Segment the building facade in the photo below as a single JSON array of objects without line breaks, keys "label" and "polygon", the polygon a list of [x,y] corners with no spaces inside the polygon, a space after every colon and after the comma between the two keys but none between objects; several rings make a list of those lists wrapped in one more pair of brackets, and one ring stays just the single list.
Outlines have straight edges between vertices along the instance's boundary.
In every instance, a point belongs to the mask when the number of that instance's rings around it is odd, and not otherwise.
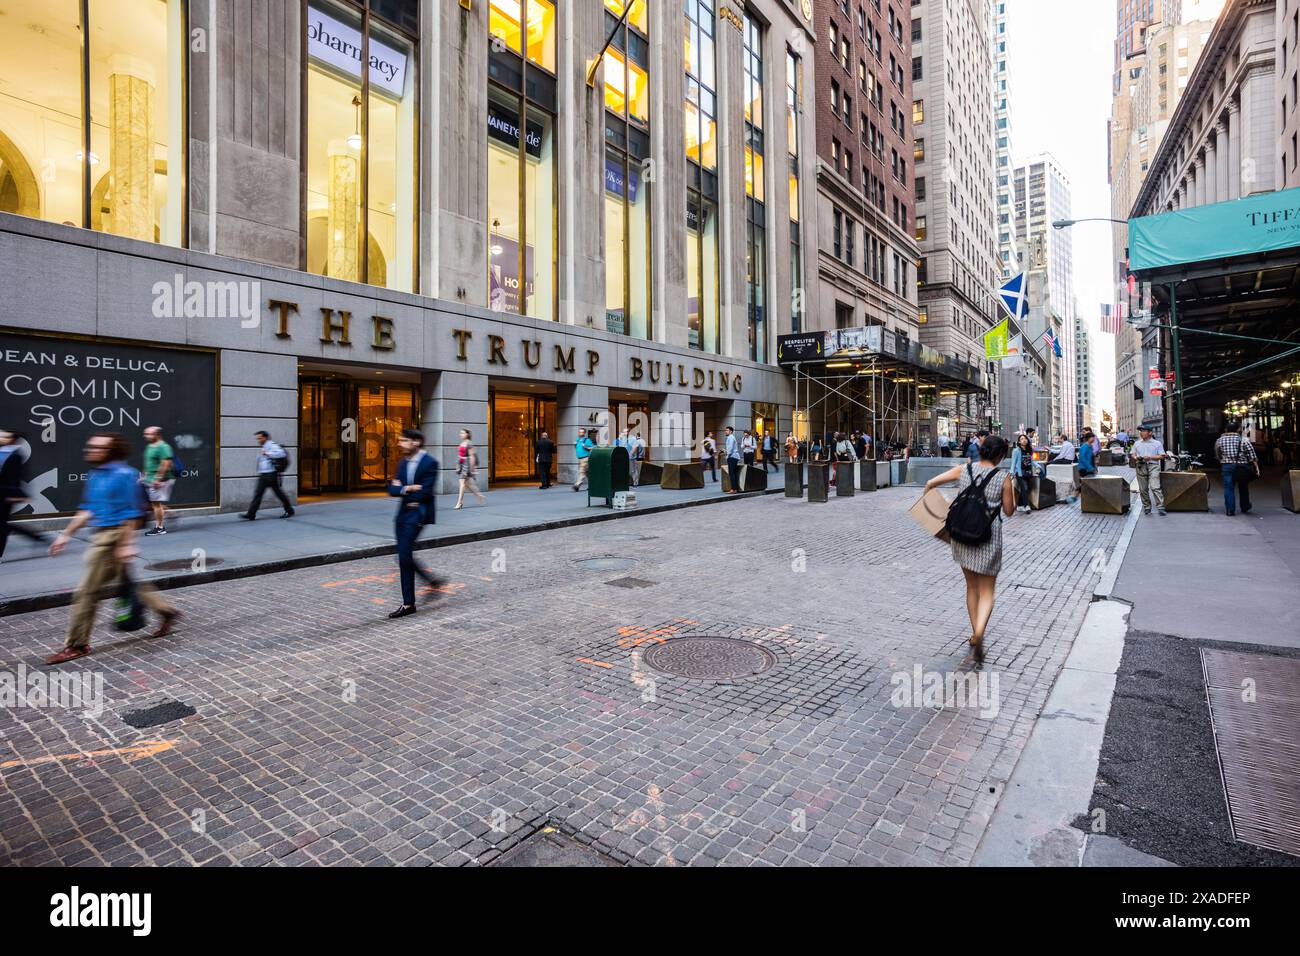
[{"label": "building facade", "polygon": [[[1126,220],[1146,180],[1153,160],[1199,60],[1224,0],[1183,0],[1173,3],[1147,3],[1136,25],[1124,30],[1132,4],[1120,0],[1120,29],[1117,56],[1122,42],[1125,52],[1117,67],[1123,80],[1115,86],[1109,132],[1111,216],[1118,220]],[[1119,322],[1114,344],[1116,361],[1116,428],[1133,433],[1145,416],[1143,401],[1147,369],[1141,365],[1141,333],[1126,321],[1136,306],[1137,290],[1128,289],[1127,228],[1117,223],[1112,230],[1114,256],[1115,312]]]},{"label": "building facade", "polygon": [[817,231],[823,241],[815,251],[819,289],[819,309],[809,322],[810,331],[882,325],[899,337],[915,341],[918,336],[916,274],[917,244],[912,232],[925,226],[915,218],[915,171],[911,130],[912,88],[918,65],[912,55],[912,29],[900,3],[874,0],[829,0],[815,4],[815,28],[819,39],[816,58],[816,199]]},{"label": "building facade", "polygon": [[994,0],[992,45],[995,140],[995,165],[997,208],[998,252],[1001,279],[1006,282],[1020,270],[1021,248],[1012,219],[1012,212],[1015,207],[1012,177],[1014,168],[1013,149],[1013,131],[1010,102],[1008,59],[1011,40],[1010,19],[1006,0]]},{"label": "building facade", "polygon": [[[913,4],[914,34],[913,56],[921,61],[921,78],[913,84],[918,229],[920,334],[924,344],[971,365],[983,361],[983,335],[1000,320],[994,294],[1001,271],[997,229],[993,99],[989,94],[993,81],[991,0],[924,0]],[[943,407],[940,412],[958,422],[962,431],[966,425],[986,425],[995,420],[998,368],[990,364],[990,395],[983,401],[966,397],[955,407]]]},{"label": "building facade", "polygon": [[[1281,131],[1295,117],[1296,101],[1280,97],[1277,60],[1282,51],[1275,0],[1229,0],[1210,32],[1132,206],[1131,218],[1221,202],[1282,188],[1284,169],[1290,160]],[[1164,402],[1161,396],[1153,397],[1145,386],[1151,367],[1164,372],[1162,332],[1148,324],[1140,330],[1140,358],[1133,395],[1143,391],[1142,416],[1164,438]]]},{"label": "building facade", "polygon": [[[644,432],[655,461],[687,460],[702,428],[789,429],[790,383],[773,365],[775,336],[792,330],[817,299],[806,270],[818,245],[811,194],[791,187],[814,182],[812,4],[782,0],[631,0],[388,0],[272,0],[253,7],[199,0],[121,0],[79,8],[9,0],[0,41],[0,242],[9,281],[0,303],[1,413],[33,446],[35,512],[60,513],[75,507],[81,433],[93,428],[130,433],[158,423],[173,437],[188,474],[177,487],[180,504],[243,508],[254,486],[254,430],[265,429],[291,449],[290,490],[304,494],[379,488],[395,466],[399,429],[418,425],[445,466],[454,463],[461,428],[471,432],[489,482],[532,480],[534,440],[547,430],[560,446],[559,478],[572,476],[576,429],[628,423]],[[52,426],[56,441],[31,440]]]}]

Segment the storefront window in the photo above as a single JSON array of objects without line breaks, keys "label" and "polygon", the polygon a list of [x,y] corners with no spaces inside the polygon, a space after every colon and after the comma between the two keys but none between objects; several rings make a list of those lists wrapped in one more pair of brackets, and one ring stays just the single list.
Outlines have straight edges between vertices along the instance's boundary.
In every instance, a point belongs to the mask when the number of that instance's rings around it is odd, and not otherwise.
[{"label": "storefront window", "polygon": [[614,35],[603,64],[606,109],[605,217],[606,292],[606,329],[640,338],[652,338],[653,330],[650,315],[650,252],[649,183],[642,170],[649,155],[649,44],[647,30],[646,0],[632,0],[627,22],[614,30],[624,9],[623,0],[606,0],[606,26]]},{"label": "storefront window", "polygon": [[718,352],[719,339],[717,201],[718,197],[716,131],[715,13],[712,0],[691,0],[686,6],[685,38],[686,90],[685,115],[685,146],[687,158],[687,294],[688,346],[710,352]]},{"label": "storefront window", "polygon": [[[416,63],[414,42],[361,7],[314,0],[307,10],[307,112],[306,135],[307,175],[307,269],[314,273],[411,292],[416,286],[417,236],[416,193],[417,122]],[[362,72],[363,50],[371,68]]]},{"label": "storefront window", "polygon": [[759,362],[767,362],[766,289],[766,225],[764,177],[764,140],[762,32],[757,22],[746,15],[744,26],[745,47],[744,56],[744,101],[746,138],[745,157],[747,240],[747,302],[750,359]]},{"label": "storefront window", "polygon": [[[492,0],[492,33],[506,41],[503,49],[493,42],[489,57],[489,96],[486,132],[488,159],[488,300],[491,310],[549,320],[556,319],[556,172],[554,131],[555,79],[549,71],[555,60],[555,5],[545,0]],[[528,56],[525,62],[518,39],[526,32],[528,39]]]},{"label": "storefront window", "polygon": [[5,0],[0,29],[0,210],[138,239],[181,246],[184,226],[184,159],[185,73],[184,6],[181,0],[90,0],[84,5],[90,28],[82,21],[82,5],[74,0]]}]

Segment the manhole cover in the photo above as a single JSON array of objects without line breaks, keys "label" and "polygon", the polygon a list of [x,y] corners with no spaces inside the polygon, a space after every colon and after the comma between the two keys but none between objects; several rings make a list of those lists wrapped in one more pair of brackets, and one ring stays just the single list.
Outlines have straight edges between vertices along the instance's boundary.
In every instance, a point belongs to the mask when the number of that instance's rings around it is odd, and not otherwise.
[{"label": "manhole cover", "polygon": [[548,827],[524,839],[519,845],[507,852],[491,865],[502,867],[573,867],[614,866],[618,864],[589,847],[584,845],[553,829]]},{"label": "manhole cover", "polygon": [[579,560],[575,563],[587,570],[616,571],[629,569],[637,563],[634,559],[619,557],[606,556]]},{"label": "manhole cover", "polygon": [[122,718],[124,722],[133,727],[139,729],[156,726],[197,714],[195,709],[178,701],[172,700],[167,700],[151,707],[127,712]]},{"label": "manhole cover", "polygon": [[[155,571],[187,571],[194,570],[194,559],[190,558],[178,559],[148,563],[147,569]],[[224,563],[224,559],[208,556],[204,558],[205,569]]]},{"label": "manhole cover", "polygon": [[725,680],[751,678],[765,672],[773,667],[777,659],[770,651],[751,641],[726,638],[701,636],[672,638],[647,650],[642,658],[646,665],[658,671],[682,677],[712,680]]},{"label": "manhole cover", "polygon": [[605,582],[607,585],[630,589],[647,588],[655,586],[656,582],[646,580],[633,577],[624,577]]}]

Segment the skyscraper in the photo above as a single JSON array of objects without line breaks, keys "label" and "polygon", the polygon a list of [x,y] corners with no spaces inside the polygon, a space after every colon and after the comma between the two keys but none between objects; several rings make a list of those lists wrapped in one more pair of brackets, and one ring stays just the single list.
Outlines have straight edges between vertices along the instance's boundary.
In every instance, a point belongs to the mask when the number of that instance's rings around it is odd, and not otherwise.
[{"label": "skyscraper", "polygon": [[[993,99],[989,94],[993,78],[992,48],[993,12],[991,0],[923,0],[913,5],[913,59],[915,70],[913,114],[917,184],[917,218],[920,333],[922,342],[944,354],[972,364],[982,362],[984,333],[1000,319],[993,292],[1000,276],[994,166],[995,161]],[[937,415],[959,414],[963,423],[988,416],[998,390],[993,367],[990,398],[981,417],[980,402],[966,398],[959,407],[938,403]],[[929,184],[922,192],[921,179]]]},{"label": "skyscraper", "polygon": [[1014,196],[1011,181],[1013,163],[1008,62],[1010,35],[1007,0],[995,0],[993,11],[993,28],[992,43],[996,190],[998,223],[998,241],[1000,273],[1004,281],[1019,271],[1020,248],[1011,216],[1014,205]]}]

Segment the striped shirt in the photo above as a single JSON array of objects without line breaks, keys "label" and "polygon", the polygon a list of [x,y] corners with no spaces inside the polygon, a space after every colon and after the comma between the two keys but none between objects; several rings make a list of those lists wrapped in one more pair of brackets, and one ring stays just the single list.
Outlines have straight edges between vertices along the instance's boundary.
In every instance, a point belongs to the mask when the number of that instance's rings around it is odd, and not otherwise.
[{"label": "striped shirt", "polygon": [[1238,433],[1229,432],[1223,434],[1217,439],[1215,447],[1216,456],[1222,464],[1248,464],[1257,461],[1257,457],[1253,445]]}]

